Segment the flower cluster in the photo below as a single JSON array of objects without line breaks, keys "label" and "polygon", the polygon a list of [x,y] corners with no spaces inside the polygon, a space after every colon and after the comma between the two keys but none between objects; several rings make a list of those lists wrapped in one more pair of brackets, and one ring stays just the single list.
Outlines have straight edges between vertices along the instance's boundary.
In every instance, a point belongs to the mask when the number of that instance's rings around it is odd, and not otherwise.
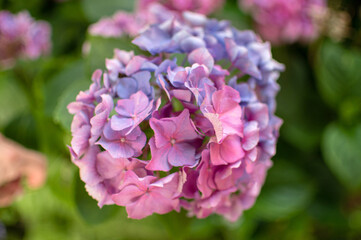
[{"label": "flower cluster", "polygon": [[70,150],[73,161],[80,169],[80,177],[85,182],[88,193],[97,200],[100,207],[109,204],[125,206],[129,217],[139,219],[155,213],[163,214],[182,207],[198,218],[203,218],[213,213],[219,213],[234,222],[244,210],[251,207],[259,193],[274,154],[281,120],[274,115],[275,105],[274,99],[279,87],[276,82],[284,66],[272,59],[269,43],[263,43],[252,31],[240,31],[234,28],[226,21],[217,21],[195,13],[185,12],[180,20],[173,19],[151,26],[132,42],[150,53],[153,57],[137,56],[132,53],[116,49],[113,58],[106,60],[106,71],[96,70],[91,78],[93,82],[87,91],[80,92],[75,101],[68,106],[68,111],[75,116],[71,125],[72,137]]},{"label": "flower cluster", "polygon": [[35,59],[49,52],[51,46],[50,35],[51,30],[49,24],[43,21],[39,21],[35,22],[27,12],[21,12],[16,15],[14,15],[7,11],[0,11],[0,67],[10,67],[15,63],[16,59],[20,58]]},{"label": "flower cluster", "polygon": [[326,8],[326,0],[239,0],[242,8],[250,11],[255,19],[257,29],[264,39],[268,40],[275,44],[288,43],[292,43],[297,41],[306,42],[314,40],[319,34],[319,29],[316,20],[313,16],[314,11],[320,12],[319,11]]},{"label": "flower cluster", "polygon": [[181,13],[184,11],[191,11],[204,14],[210,14],[222,6],[224,0],[169,0],[165,1],[155,0],[139,0],[134,13],[127,13],[123,11],[119,11],[110,17],[104,18],[90,26],[89,31],[90,34],[95,36],[112,37],[120,37],[124,35],[135,36],[143,29],[151,24],[163,22],[164,21],[175,16],[181,18]]}]

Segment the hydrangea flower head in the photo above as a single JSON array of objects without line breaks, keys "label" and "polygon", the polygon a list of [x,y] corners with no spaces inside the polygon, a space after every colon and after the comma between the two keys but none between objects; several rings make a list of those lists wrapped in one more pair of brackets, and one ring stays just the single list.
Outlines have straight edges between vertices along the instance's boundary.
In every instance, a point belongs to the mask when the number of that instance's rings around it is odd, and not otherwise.
[{"label": "hydrangea flower head", "polygon": [[213,213],[221,214],[231,221],[236,221],[243,211],[251,207],[259,193],[274,154],[281,120],[275,116],[275,97],[279,88],[276,82],[283,65],[272,59],[269,44],[262,42],[252,31],[239,31],[225,21],[217,21],[195,13],[185,12],[181,18],[175,18],[153,25],[132,41],[142,49],[149,52],[147,57],[119,50],[114,50],[114,58],[106,60],[106,69],[103,74],[100,69],[94,72],[89,90],[79,93],[75,101],[68,106],[69,112],[75,115],[71,129],[73,137],[70,149],[73,161],[80,169],[80,175],[89,194],[98,201],[99,206],[110,204],[125,206],[129,217],[139,219],[155,213],[162,214],[183,208],[189,211],[189,215],[204,218]]},{"label": "hydrangea flower head", "polygon": [[49,52],[51,46],[50,35],[51,30],[49,24],[43,21],[35,21],[31,17],[28,12],[24,11],[14,15],[7,11],[0,11],[0,67],[7,68],[12,66],[18,58],[35,59]]},{"label": "hydrangea flower head", "polygon": [[268,40],[275,44],[288,43],[292,43],[297,41],[306,42],[312,41],[319,35],[319,31],[316,20],[313,16],[313,12],[316,10],[326,9],[327,0],[240,0],[240,6],[245,9],[251,12],[256,23],[257,29],[264,39]]}]

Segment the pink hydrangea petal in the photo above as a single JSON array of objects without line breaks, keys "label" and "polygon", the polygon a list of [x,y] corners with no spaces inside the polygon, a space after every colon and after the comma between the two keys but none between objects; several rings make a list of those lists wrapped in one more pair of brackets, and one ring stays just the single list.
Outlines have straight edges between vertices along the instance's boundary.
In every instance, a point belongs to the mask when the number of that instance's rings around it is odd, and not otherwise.
[{"label": "pink hydrangea petal", "polygon": [[255,148],[259,141],[259,132],[258,123],[255,121],[251,121],[247,123],[244,128],[244,137],[242,140],[242,146],[244,150],[249,151],[254,148]]},{"label": "pink hydrangea petal", "polygon": [[108,151],[109,151],[110,155],[115,158],[126,158],[133,157],[135,152],[134,151],[134,150],[129,144],[112,142],[105,142],[99,141],[99,144]]},{"label": "pink hydrangea petal", "polygon": [[142,150],[146,143],[146,136],[142,131],[141,134],[134,140],[128,140],[128,142],[134,150],[134,157],[138,157],[142,153],[141,149]]},{"label": "pink hydrangea petal", "polygon": [[146,169],[145,166],[146,166],[148,162],[147,161],[143,161],[135,158],[132,158],[127,166],[127,170],[133,171],[136,175],[142,178],[145,177],[149,174],[151,174],[151,172]]},{"label": "pink hydrangea petal", "polygon": [[195,158],[195,147],[187,143],[177,143],[172,146],[168,154],[168,162],[173,166],[190,166],[194,165],[196,161]]},{"label": "pink hydrangea petal", "polygon": [[178,141],[182,141],[193,140],[197,138],[198,138],[198,136],[191,123],[189,111],[188,109],[184,109],[181,114],[176,117],[172,119],[177,127],[177,131],[174,133],[173,137]]},{"label": "pink hydrangea petal", "polygon": [[210,144],[210,156],[212,164],[217,165],[222,165],[236,162],[237,161],[244,157],[244,152],[242,148],[241,142],[241,138],[236,135],[230,135],[225,138],[222,143],[218,144],[219,143],[214,142]]},{"label": "pink hydrangea petal", "polygon": [[97,172],[104,178],[108,179],[112,178],[116,176],[126,169],[126,166],[130,164],[128,159],[124,158],[119,158],[117,159],[112,157],[109,153],[110,152],[104,151],[106,152],[102,152],[97,155],[96,168]]},{"label": "pink hydrangea petal", "polygon": [[188,90],[180,89],[175,89],[170,91],[170,94],[179,100],[183,101],[190,102],[192,97],[192,93]]},{"label": "pink hydrangea petal", "polygon": [[145,58],[138,56],[134,56],[129,62],[126,67],[125,72],[125,73],[129,76],[136,72],[141,68],[142,64],[144,64],[147,60]]},{"label": "pink hydrangea petal", "polygon": [[126,174],[127,179],[119,193],[114,194],[112,198],[117,205],[126,206],[127,212],[129,217],[137,219],[141,219],[154,213],[164,214],[176,208],[179,203],[179,199],[173,199],[174,192],[178,189],[177,185],[178,179],[178,174],[169,175],[166,179],[162,179],[152,185],[150,182],[155,177],[150,176],[143,178],[138,178],[133,171]]},{"label": "pink hydrangea petal", "polygon": [[[173,210],[174,209],[172,201],[163,197],[161,194],[157,193],[152,193],[150,194],[141,196],[139,200],[133,204],[125,206],[129,217],[132,218],[137,219],[141,219],[146,217],[154,213],[163,214],[167,213]],[[177,200],[173,200],[175,201],[179,201],[178,198]]]},{"label": "pink hydrangea petal", "polygon": [[227,160],[228,163],[233,163],[239,160],[244,157],[245,154],[242,148],[241,141],[241,139],[236,135],[230,135],[222,142],[222,146],[220,150],[220,155],[221,155],[223,159]]},{"label": "pink hydrangea petal", "polygon": [[219,118],[219,116],[215,113],[213,113],[203,112],[203,115],[210,121],[213,126],[213,127],[217,141],[220,142],[223,138],[223,125]]},{"label": "pink hydrangea petal", "polygon": [[266,105],[262,103],[251,103],[253,104],[249,104],[245,109],[245,114],[248,120],[251,121],[253,120],[258,122],[259,126],[259,127],[261,130],[265,128],[267,125],[269,121],[269,116],[268,109],[267,105]]},{"label": "pink hydrangea petal", "polygon": [[167,145],[162,147],[158,149],[155,144],[155,140],[156,139],[152,138],[149,140],[149,144],[151,149],[152,157],[148,164],[147,163],[146,169],[154,171],[168,171],[172,168],[171,167],[168,161],[168,156],[169,148]]},{"label": "pink hydrangea petal", "polygon": [[213,181],[214,170],[210,165],[210,154],[209,150],[204,150],[202,153],[202,159],[199,166],[198,165],[199,172],[199,176],[197,180],[197,184],[198,188],[201,192],[203,198],[209,197],[213,191],[216,187],[215,183]]},{"label": "pink hydrangea petal", "polygon": [[133,185],[128,185],[122,189],[119,193],[115,194],[112,195],[112,198],[115,203],[120,206],[126,206],[133,203],[145,193],[146,192],[138,187],[139,186]]},{"label": "pink hydrangea petal", "polygon": [[214,60],[212,56],[206,48],[200,48],[193,50],[188,56],[188,61],[192,64],[196,63],[205,65],[208,69],[209,72],[211,72],[213,68],[214,64]]},{"label": "pink hydrangea petal", "polygon": [[156,120],[158,119],[152,118],[151,118],[149,122],[149,123],[151,127],[154,131],[155,137],[155,143],[158,148],[160,148],[170,143],[170,137],[176,130],[176,126],[174,122],[168,119]]},{"label": "pink hydrangea petal", "polygon": [[79,167],[80,173],[80,178],[87,184],[91,186],[93,186],[97,184],[102,181],[103,178],[98,174],[96,167],[97,155],[100,151],[98,146],[92,146],[81,159],[76,158],[72,158],[73,163],[77,166]]},{"label": "pink hydrangea petal", "polygon": [[98,201],[98,206],[101,207],[105,205],[109,205],[114,204],[114,203],[111,197],[111,194],[108,193],[106,188],[103,183],[99,183],[99,184],[92,186],[86,184],[85,186],[86,190],[91,197]]},{"label": "pink hydrangea petal", "polygon": [[146,140],[145,134],[141,131],[139,127],[135,128],[132,132],[126,135],[126,130],[119,131],[115,131],[111,129],[109,122],[104,129],[104,134],[97,143],[107,150],[111,155],[112,157],[117,158],[127,158],[137,156],[139,156],[143,147],[145,146]]},{"label": "pink hydrangea petal", "polygon": [[101,134],[103,130],[104,126],[108,119],[109,115],[113,108],[114,104],[113,105],[113,100],[110,95],[106,94],[102,94],[104,95],[101,95],[102,101],[95,109],[95,116],[90,119],[90,123],[92,127],[91,130],[91,134],[96,138],[98,138]]},{"label": "pink hydrangea petal", "polygon": [[124,135],[127,141],[135,141],[139,139],[139,138],[143,139],[144,135],[144,134],[141,130],[139,126],[135,128],[129,133],[128,133],[127,129],[123,131],[120,132]]},{"label": "pink hydrangea petal", "polygon": [[116,111],[119,115],[128,117],[132,116],[130,115],[135,112],[135,104],[134,100],[130,99],[119,99],[115,108]]},{"label": "pink hydrangea petal", "polygon": [[91,135],[90,130],[91,130],[91,126],[89,125],[84,125],[75,132],[73,134],[73,138],[71,142],[71,146],[72,146],[74,152],[79,156],[80,156],[85,152],[89,145],[89,140]]}]

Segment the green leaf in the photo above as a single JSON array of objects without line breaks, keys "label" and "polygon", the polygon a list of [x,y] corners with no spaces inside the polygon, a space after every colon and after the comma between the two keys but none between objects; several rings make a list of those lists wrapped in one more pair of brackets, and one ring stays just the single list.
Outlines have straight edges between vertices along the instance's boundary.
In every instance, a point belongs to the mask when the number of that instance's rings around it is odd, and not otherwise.
[{"label": "green leaf", "polygon": [[332,106],[338,106],[340,102],[344,101],[348,98],[356,96],[361,96],[361,54],[357,49],[345,49],[342,45],[333,43],[326,41],[321,46],[318,55],[315,68],[317,72],[318,85],[324,99]]},{"label": "green leaf", "polygon": [[8,8],[12,11],[10,12],[15,12],[24,11],[25,9],[30,12],[32,16],[37,15],[39,14],[42,8],[43,2],[44,4],[43,0],[32,0],[22,1],[12,0],[8,0]]},{"label": "green leaf", "polygon": [[57,197],[57,198],[70,206],[74,206],[74,201],[73,203],[74,195],[74,173],[78,170],[75,165],[71,163],[70,159],[67,159],[59,157],[48,156],[49,165],[48,170],[48,176],[47,183],[53,195]]},{"label": "green leaf", "polygon": [[259,217],[269,220],[276,220],[282,219],[289,218],[295,214],[302,211],[310,201],[311,197],[311,193],[309,186],[301,184],[286,184],[282,186],[275,187],[271,190],[265,190],[257,201],[257,205],[256,209],[259,213]]},{"label": "green leaf", "polygon": [[21,144],[26,147],[34,149],[38,149],[39,141],[37,137],[37,133],[36,122],[34,118],[30,113],[26,112],[24,112],[15,117],[13,121],[12,121],[5,127],[3,132],[5,136],[6,136]]},{"label": "green leaf", "polygon": [[250,29],[252,24],[252,18],[248,16],[242,11],[241,12],[238,6],[237,1],[225,1],[225,3],[223,9],[217,11],[214,15],[215,18],[220,19],[227,20],[231,22],[234,27],[241,30],[246,29]]},{"label": "green leaf", "polygon": [[262,219],[273,221],[274,220],[287,219],[304,210],[311,201],[313,194],[313,188],[311,184],[300,170],[288,162],[281,161],[277,161],[274,167],[270,169],[266,182],[254,207],[249,212]]},{"label": "green leaf", "polygon": [[69,63],[65,68],[46,84],[44,89],[45,93],[44,92],[45,98],[45,113],[50,116],[53,114],[54,110],[58,103],[60,98],[65,91],[72,85],[79,81],[85,80],[84,64],[82,60],[77,60],[79,61],[74,61]]},{"label": "green leaf", "polygon": [[345,186],[352,190],[359,189],[361,186],[361,176],[360,172],[361,166],[361,124],[355,127],[349,128],[345,128],[335,123],[331,123],[326,129],[323,136],[322,149],[325,160],[328,166],[339,179]]},{"label": "green leaf", "polygon": [[60,97],[54,111],[53,117],[55,121],[56,122],[60,124],[63,128],[69,131],[70,131],[70,127],[73,117],[68,111],[67,109],[67,105],[72,102],[74,102],[78,93],[82,90],[88,89],[91,83],[91,81],[83,78],[74,82],[70,85],[68,87],[63,93]]},{"label": "green leaf", "polygon": [[311,69],[307,60],[296,48],[275,48],[273,51],[276,59],[286,64],[286,70],[280,76],[279,83],[282,89],[277,96],[277,116],[281,117],[284,121],[281,130],[281,137],[298,149],[307,152],[317,151],[320,143],[324,127],[330,120],[330,114],[319,94],[314,87],[315,82],[311,73]]},{"label": "green leaf", "polygon": [[361,117],[361,96],[353,98],[346,99],[348,100],[343,101],[339,108],[339,116],[343,123],[350,125],[352,125],[356,124],[360,121]]},{"label": "green leaf", "polygon": [[26,97],[24,92],[20,88],[14,78],[7,72],[0,72],[0,108],[1,112],[0,117],[0,128],[2,128],[10,122],[14,117],[27,109],[28,105]]},{"label": "green leaf", "polygon": [[107,220],[116,215],[120,207],[115,205],[104,206],[100,209],[97,205],[97,202],[89,196],[85,189],[84,183],[80,180],[79,176],[75,176],[75,201],[78,211],[85,221],[91,224],[98,224],[103,222]]},{"label": "green leaf", "polygon": [[64,1],[60,4],[55,4],[57,5],[49,14],[48,20],[51,25],[52,29],[52,53],[56,56],[63,55],[64,53],[68,55],[76,53],[77,55],[81,52],[81,48],[85,40],[86,32],[89,24],[88,17],[84,15],[83,6],[83,1]]},{"label": "green leaf", "polygon": [[131,12],[134,10],[135,1],[127,0],[101,0],[103,1],[95,0],[83,0],[83,8],[85,13],[91,22],[92,21],[96,21],[103,17],[111,16],[112,15],[117,11],[122,11],[120,10]]}]

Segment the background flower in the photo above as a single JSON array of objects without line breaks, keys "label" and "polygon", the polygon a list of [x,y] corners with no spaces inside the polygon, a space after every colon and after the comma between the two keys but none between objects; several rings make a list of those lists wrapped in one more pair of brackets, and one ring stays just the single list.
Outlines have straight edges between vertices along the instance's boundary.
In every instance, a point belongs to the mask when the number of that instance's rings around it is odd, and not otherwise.
[{"label": "background flower", "polygon": [[313,17],[313,12],[322,9],[326,9],[327,1],[323,0],[273,0],[269,1],[261,0],[240,0],[239,2],[241,7],[251,12],[254,18],[258,30],[264,39],[268,40],[275,44],[288,43],[292,43],[297,41],[304,42],[309,42],[315,40],[320,33],[319,26]]},{"label": "background flower", "polygon": [[18,58],[35,59],[41,56],[49,53],[51,46],[50,37],[51,29],[49,24],[44,21],[34,21],[31,17],[28,12],[24,11],[14,15],[7,11],[0,11],[0,65],[4,68],[12,66]]}]

